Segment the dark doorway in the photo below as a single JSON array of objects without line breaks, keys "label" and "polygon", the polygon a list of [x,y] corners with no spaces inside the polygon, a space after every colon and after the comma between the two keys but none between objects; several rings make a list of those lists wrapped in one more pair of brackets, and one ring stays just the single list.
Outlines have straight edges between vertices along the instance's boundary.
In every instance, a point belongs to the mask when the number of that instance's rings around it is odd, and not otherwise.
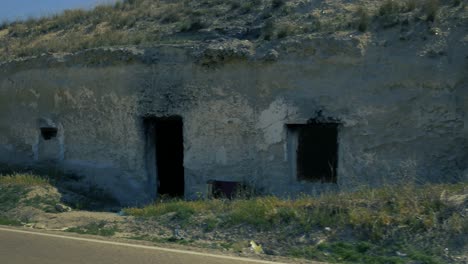
[{"label": "dark doorway", "polygon": [[310,123],[312,124],[290,125],[288,127],[293,133],[296,143],[295,155],[296,163],[296,174],[298,180],[315,181],[337,183],[337,178],[338,144],[338,123]]},{"label": "dark doorway", "polygon": [[184,187],[183,146],[183,124],[181,116],[170,116],[172,117],[153,118],[156,152],[156,159],[158,194],[162,195],[166,195],[174,197],[179,197],[184,195]]}]

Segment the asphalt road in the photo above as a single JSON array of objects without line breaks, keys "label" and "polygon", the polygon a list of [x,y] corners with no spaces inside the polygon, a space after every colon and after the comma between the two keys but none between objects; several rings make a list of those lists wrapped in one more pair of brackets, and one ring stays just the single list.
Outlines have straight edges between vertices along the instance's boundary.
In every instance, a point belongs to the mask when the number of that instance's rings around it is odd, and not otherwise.
[{"label": "asphalt road", "polygon": [[32,232],[24,230],[12,229],[0,227],[0,264],[74,264],[85,263],[114,264],[118,263],[135,264],[145,264],[149,263],[166,264],[180,264],[184,263],[197,264],[229,264],[240,263],[244,264],[265,263],[274,263],[272,262],[246,259],[234,257],[201,253],[188,251],[115,242],[98,240],[88,238],[72,237],[54,234]]}]

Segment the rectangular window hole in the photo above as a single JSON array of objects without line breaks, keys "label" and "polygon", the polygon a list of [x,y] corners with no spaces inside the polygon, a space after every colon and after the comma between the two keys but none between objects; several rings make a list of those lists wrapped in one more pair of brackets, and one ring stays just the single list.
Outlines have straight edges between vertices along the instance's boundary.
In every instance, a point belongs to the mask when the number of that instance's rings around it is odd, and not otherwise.
[{"label": "rectangular window hole", "polygon": [[49,140],[56,137],[57,135],[58,129],[55,127],[42,127],[40,128],[41,132],[41,135],[44,140]]},{"label": "rectangular window hole", "polygon": [[288,133],[291,138],[290,141],[292,145],[291,156],[296,177],[300,181],[307,181],[327,183],[337,183],[338,142],[338,123],[322,123],[314,122],[307,124],[292,124],[288,125]]}]

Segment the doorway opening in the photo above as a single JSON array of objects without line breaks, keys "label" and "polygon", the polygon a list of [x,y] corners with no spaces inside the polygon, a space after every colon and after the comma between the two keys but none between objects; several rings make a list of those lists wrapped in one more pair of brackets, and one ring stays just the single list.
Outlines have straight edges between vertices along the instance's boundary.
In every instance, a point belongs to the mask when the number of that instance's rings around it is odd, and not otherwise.
[{"label": "doorway opening", "polygon": [[183,124],[182,117],[178,116],[170,116],[168,117],[161,117],[146,119],[147,127],[150,127],[150,137],[149,142],[153,142],[154,146],[155,156],[151,155],[156,159],[151,162],[156,162],[156,181],[157,193],[160,195],[165,195],[173,197],[183,197],[185,184],[184,179],[184,170],[183,163],[184,159],[183,148]]},{"label": "doorway opening", "polygon": [[324,123],[314,122],[307,124],[292,124],[288,125],[288,129],[291,145],[291,153],[294,171],[297,180],[304,181],[319,181],[323,183],[337,183],[338,145],[338,123]]}]

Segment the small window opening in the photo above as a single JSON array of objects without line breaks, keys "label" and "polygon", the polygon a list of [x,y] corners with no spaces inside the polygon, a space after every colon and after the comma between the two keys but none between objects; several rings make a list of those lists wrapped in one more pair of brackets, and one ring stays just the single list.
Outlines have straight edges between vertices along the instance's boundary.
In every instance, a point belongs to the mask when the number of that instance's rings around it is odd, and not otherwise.
[{"label": "small window opening", "polygon": [[297,180],[304,181],[319,181],[323,183],[337,183],[337,177],[338,145],[338,123],[321,123],[315,122],[308,124],[298,124],[288,125],[289,132],[292,137],[293,145],[292,154]]},{"label": "small window opening", "polygon": [[42,137],[45,140],[49,140],[56,137],[57,135],[58,129],[54,127],[42,127],[40,128]]}]

